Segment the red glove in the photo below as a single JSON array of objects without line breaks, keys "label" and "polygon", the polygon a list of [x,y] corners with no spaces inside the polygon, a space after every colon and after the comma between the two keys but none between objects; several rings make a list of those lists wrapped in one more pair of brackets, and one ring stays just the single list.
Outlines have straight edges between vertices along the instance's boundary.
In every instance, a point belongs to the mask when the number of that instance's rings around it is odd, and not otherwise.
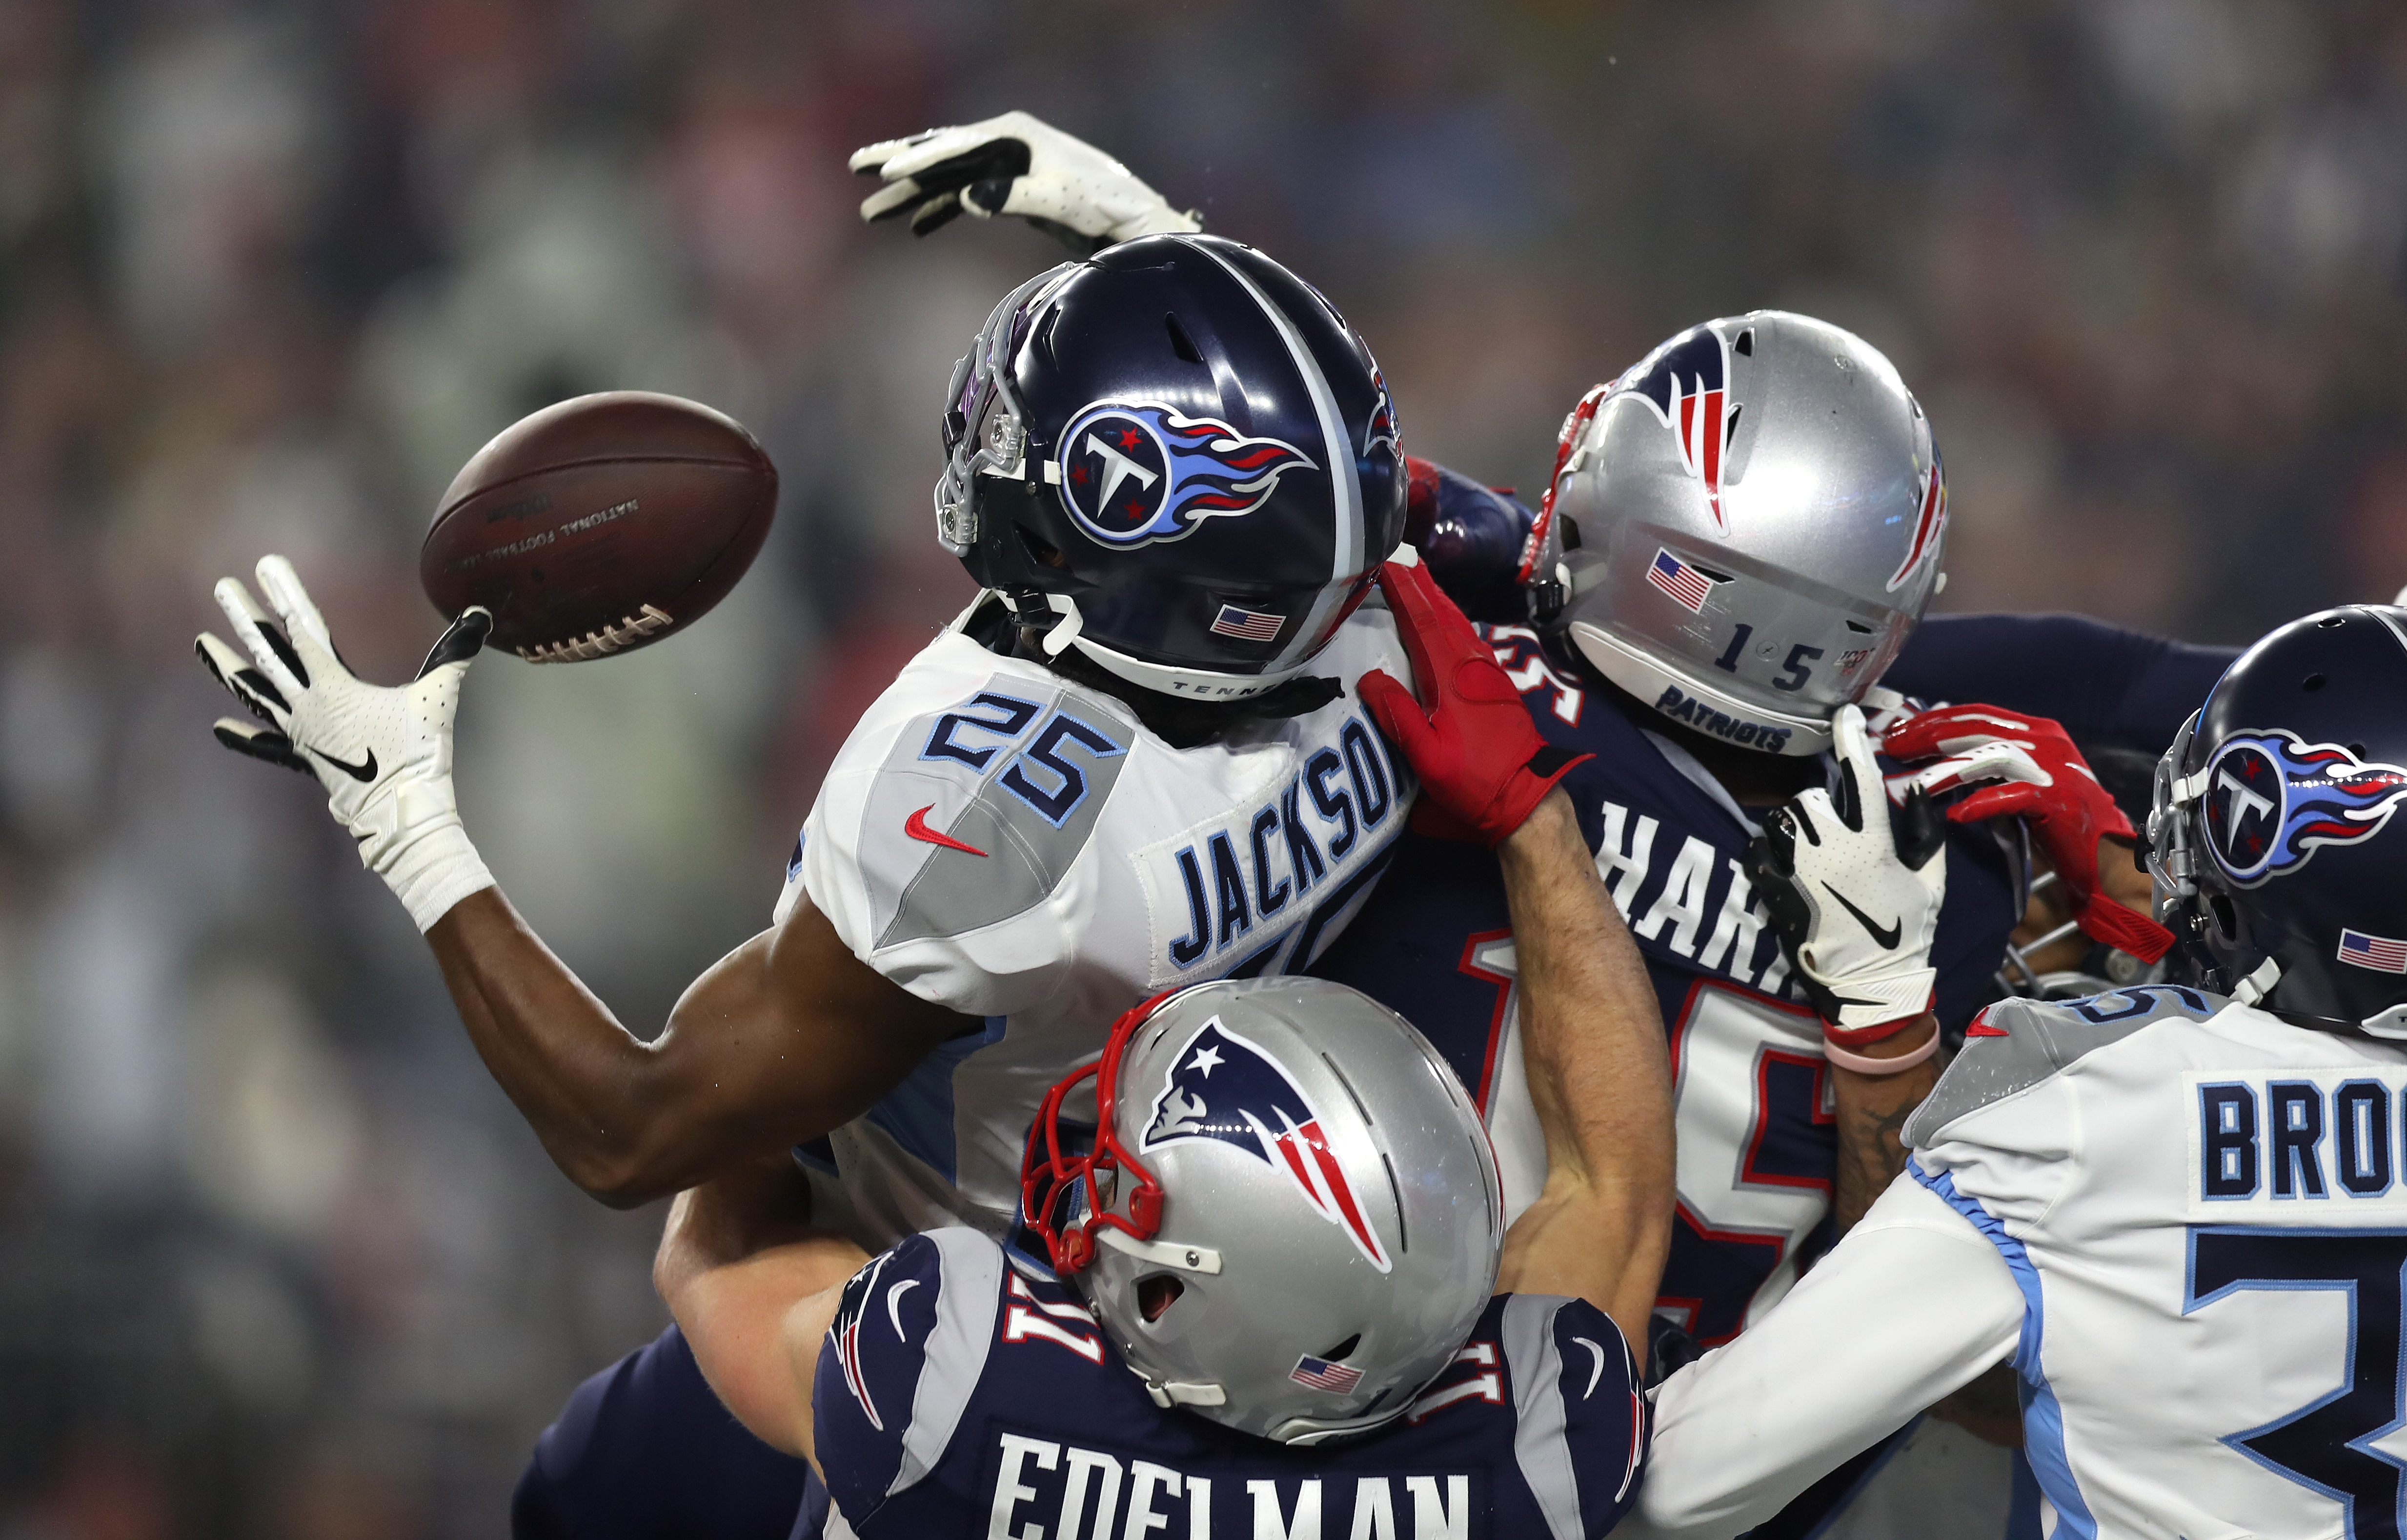
[{"label": "red glove", "polygon": [[1564,773],[1589,757],[1547,743],[1531,722],[1516,687],[1460,611],[1437,586],[1424,566],[1389,561],[1378,575],[1419,684],[1431,699],[1427,707],[1384,670],[1367,671],[1356,687],[1385,734],[1400,747],[1422,784],[1423,797],[1414,812],[1412,827],[1428,835],[1498,844],[1517,829]]},{"label": "red glove", "polygon": [[2134,827],[2101,784],[2062,727],[2054,721],[1977,703],[1915,713],[1890,728],[1884,737],[1884,752],[1900,760],[1916,761],[1947,756],[1914,773],[1911,782],[1931,793],[1993,781],[1948,809],[1950,820],[1964,823],[2007,815],[2021,816],[2036,836],[2072,897],[2076,923],[2087,936],[2154,963],[2174,940],[2171,931],[2100,892],[2096,848],[2102,835],[2135,841]]}]

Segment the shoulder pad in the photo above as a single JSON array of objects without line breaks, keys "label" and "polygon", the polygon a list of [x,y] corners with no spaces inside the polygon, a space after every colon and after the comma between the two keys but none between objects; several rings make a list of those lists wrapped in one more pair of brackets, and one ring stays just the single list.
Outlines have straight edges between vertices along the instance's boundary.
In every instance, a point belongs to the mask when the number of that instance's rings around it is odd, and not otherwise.
[{"label": "shoulder pad", "polygon": [[838,1507],[856,1519],[925,1476],[944,1451],[982,1374],[993,1330],[1003,1252],[991,1239],[971,1229],[950,1228],[916,1235],[874,1259],[848,1281],[822,1348],[814,1381],[815,1438]]},{"label": "shoulder pad", "polygon": [[2022,998],[2001,999],[1984,1010],[1967,1030],[1963,1050],[1901,1130],[1908,1148],[1927,1150],[1948,1124],[1973,1111],[2041,1083],[2092,1051],[2115,1043],[2146,1026],[2168,1020],[2203,1021],[2219,1012],[2226,1001],[2188,986],[2141,985],[2077,1000],[2052,1002]]},{"label": "shoulder pad", "polygon": [[875,911],[874,949],[923,939],[962,935],[1026,912],[1056,890],[1084,850],[1140,731],[1124,705],[1070,682],[998,677],[948,708],[913,720],[894,741],[865,805],[862,856]]}]

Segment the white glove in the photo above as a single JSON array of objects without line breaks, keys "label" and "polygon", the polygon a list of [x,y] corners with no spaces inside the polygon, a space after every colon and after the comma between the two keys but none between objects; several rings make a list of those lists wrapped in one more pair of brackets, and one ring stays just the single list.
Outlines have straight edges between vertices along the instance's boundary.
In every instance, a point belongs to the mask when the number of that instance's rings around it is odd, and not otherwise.
[{"label": "white glove", "polygon": [[358,841],[363,864],[385,879],[423,933],[459,900],[494,883],[458,818],[451,777],[453,721],[463,674],[491,628],[491,615],[481,607],[468,609],[438,638],[413,684],[385,688],[360,682],[335,653],[325,623],[286,558],[271,555],[257,563],[258,584],[282,623],[270,616],[237,579],[221,579],[213,594],[256,666],[209,632],[197,637],[196,652],[212,673],[265,728],[227,717],[215,723],[214,735],[230,749],[316,776],[327,789],[332,813]]},{"label": "white glove", "polygon": [[1901,806],[1891,807],[1860,710],[1849,704],[1832,720],[1839,793],[1811,789],[1765,815],[1764,833],[1748,849],[1748,872],[1825,1023],[1843,1034],[1915,1018],[1930,1009],[1937,977],[1929,960],[1945,885],[1944,819],[1918,786],[1907,789]]},{"label": "white glove", "polygon": [[887,185],[861,205],[862,219],[873,222],[910,213],[913,233],[924,236],[966,210],[980,219],[1004,215],[1025,218],[1085,251],[1147,234],[1201,231],[1199,215],[1176,212],[1155,191],[1105,153],[1020,111],[1014,111],[976,123],[937,129],[862,148],[847,162],[854,173],[878,176]]}]

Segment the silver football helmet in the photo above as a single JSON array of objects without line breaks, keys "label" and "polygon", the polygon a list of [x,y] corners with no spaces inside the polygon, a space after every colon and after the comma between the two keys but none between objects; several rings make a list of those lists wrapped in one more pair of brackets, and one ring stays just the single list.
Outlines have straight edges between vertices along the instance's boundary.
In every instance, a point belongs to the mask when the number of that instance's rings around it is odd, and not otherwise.
[{"label": "silver football helmet", "polygon": [[1668,715],[1723,741],[1775,754],[1814,755],[1830,746],[1831,714],[1873,686],[1942,584],[1946,491],[1930,426],[1894,367],[1879,351],[1843,329],[1791,312],[1759,311],[1701,324],[1668,340],[1613,383],[1591,391],[1565,423],[1545,511],[1531,538],[1522,578],[1551,597],[1581,654],[1615,683]]},{"label": "silver football helmet", "polygon": [[[1157,1401],[1279,1443],[1305,1444],[1373,1429],[1407,1411],[1417,1392],[1453,1360],[1493,1290],[1502,1248],[1502,1194],[1494,1156],[1479,1116],[1453,1073],[1409,1024],[1358,991],[1325,981],[1293,977],[1204,984],[1150,1001],[1120,1019],[1099,1063],[1070,1076],[1047,1095],[1033,1130],[1024,1172],[1023,1212]],[[1092,1154],[1070,1154],[1061,1123],[1063,1101],[1090,1074],[1095,1078],[1096,1132]]]}]

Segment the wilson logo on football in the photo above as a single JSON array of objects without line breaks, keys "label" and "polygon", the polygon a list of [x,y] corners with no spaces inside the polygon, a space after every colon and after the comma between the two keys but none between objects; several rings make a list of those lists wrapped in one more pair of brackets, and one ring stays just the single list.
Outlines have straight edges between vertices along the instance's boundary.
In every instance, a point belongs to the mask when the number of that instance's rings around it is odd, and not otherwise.
[{"label": "wilson logo on football", "polygon": [[2407,768],[2363,761],[2341,744],[2306,744],[2294,734],[2280,729],[2232,735],[2218,750],[2207,768],[2203,822],[2207,841],[2219,867],[2231,881],[2247,886],[2301,867],[2318,847],[2359,842],[2380,831],[2407,795]]},{"label": "wilson logo on football", "polygon": [[1056,470],[1063,503],[1081,530],[1104,544],[1125,549],[1184,537],[1205,518],[1241,516],[1257,509],[1272,496],[1285,473],[1317,469],[1301,450],[1280,440],[1246,437],[1223,421],[1189,417],[1158,403],[1100,403],[1088,407],[1073,419],[1057,453]]},{"label": "wilson logo on football", "polygon": [[1186,1140],[1216,1140],[1232,1145],[1284,1171],[1297,1190],[1321,1217],[1344,1230],[1360,1253],[1383,1273],[1392,1268],[1343,1166],[1330,1147],[1317,1110],[1285,1068],[1253,1043],[1227,1029],[1216,1016],[1195,1036],[1168,1072],[1139,1145],[1144,1152]]}]

